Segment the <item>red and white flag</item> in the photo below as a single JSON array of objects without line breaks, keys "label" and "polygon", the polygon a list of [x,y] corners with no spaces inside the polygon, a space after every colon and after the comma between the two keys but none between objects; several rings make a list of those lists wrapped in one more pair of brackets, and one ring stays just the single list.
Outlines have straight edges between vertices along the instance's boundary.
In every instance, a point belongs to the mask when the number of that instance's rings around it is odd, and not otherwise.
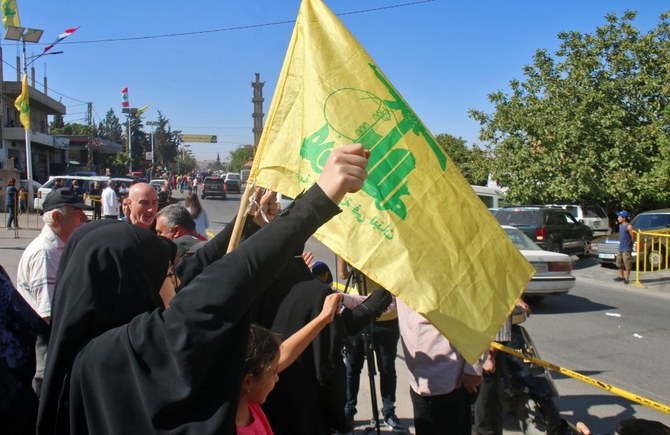
[{"label": "red and white flag", "polygon": [[55,41],[44,49],[42,54],[44,54],[67,37],[69,36],[76,31],[79,27],[75,28],[71,28],[64,31],[66,32],[60,34],[57,39],[56,41]]},{"label": "red and white flag", "polygon": [[129,104],[128,89],[126,86],[125,88],[123,88],[121,92],[122,94],[122,107],[125,108],[129,108]]}]

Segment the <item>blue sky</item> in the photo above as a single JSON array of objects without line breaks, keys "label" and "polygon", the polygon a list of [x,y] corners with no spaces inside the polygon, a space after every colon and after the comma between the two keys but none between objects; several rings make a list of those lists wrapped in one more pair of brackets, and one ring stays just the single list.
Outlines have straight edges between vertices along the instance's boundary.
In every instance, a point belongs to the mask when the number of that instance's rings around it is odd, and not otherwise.
[{"label": "blue sky", "polygon": [[[223,159],[240,144],[252,143],[252,82],[257,72],[264,82],[265,109],[267,113],[293,27],[297,14],[300,0],[206,0],[187,2],[148,0],[89,1],[17,0],[22,26],[45,29],[40,45],[28,47],[28,55],[37,54],[67,28],[81,26],[79,30],[54,49],[65,51],[62,55],[41,57],[35,64],[39,90],[46,70],[50,95],[67,106],[66,122],[83,122],[87,102],[93,102],[96,123],[112,108],[121,117],[121,89],[127,85],[132,108],[150,104],[143,120],[155,120],[159,109],[174,129],[193,134],[217,134],[219,144],[193,144],[191,148],[198,159],[215,159],[218,151]],[[512,1],[488,0],[470,2],[439,0],[424,2],[413,0],[326,0],[326,4],[337,14],[374,9],[370,12],[342,15],[341,20],[353,33],[433,134],[447,133],[464,138],[470,144],[478,144],[479,125],[466,114],[469,108],[492,111],[486,95],[497,90],[507,91],[509,80],[522,77],[522,66],[531,63],[535,49],[545,48],[552,52],[558,47],[558,32],[571,30],[590,32],[602,25],[607,12],[621,13],[628,9],[639,11],[635,25],[644,32],[656,26],[660,14],[670,9],[668,1],[652,0],[637,1],[597,0]],[[15,42],[2,40],[5,80],[16,80],[15,59],[19,49]],[[203,31],[196,35],[148,38],[152,36]]]}]

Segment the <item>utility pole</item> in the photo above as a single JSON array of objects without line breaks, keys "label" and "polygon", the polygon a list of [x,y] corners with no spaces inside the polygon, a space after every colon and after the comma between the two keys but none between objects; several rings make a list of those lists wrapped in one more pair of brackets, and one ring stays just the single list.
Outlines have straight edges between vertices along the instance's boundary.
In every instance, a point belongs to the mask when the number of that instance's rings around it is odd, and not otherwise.
[{"label": "utility pole", "polygon": [[138,108],[122,108],[122,112],[127,114],[128,147],[129,159],[129,172],[132,173],[133,171],[133,165],[132,142],[132,137],[131,120],[136,116]]},{"label": "utility pole", "polygon": [[262,90],[265,83],[260,81],[260,74],[255,72],[255,82],[250,83],[253,89],[253,96],[252,100],[254,108],[254,111],[252,115],[253,121],[254,147],[254,156],[262,134],[263,128],[263,119],[264,115],[263,110],[263,104],[264,100]]},{"label": "utility pole", "polygon": [[92,110],[92,102],[87,103],[86,121],[88,137],[87,146],[87,170],[94,170],[93,145],[93,136],[94,128]]}]

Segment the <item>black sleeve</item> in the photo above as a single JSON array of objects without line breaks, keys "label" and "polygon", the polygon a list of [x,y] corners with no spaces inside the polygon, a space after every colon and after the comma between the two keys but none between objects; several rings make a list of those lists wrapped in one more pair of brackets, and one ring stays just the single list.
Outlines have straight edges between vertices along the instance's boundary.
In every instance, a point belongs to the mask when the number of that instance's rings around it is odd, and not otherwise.
[{"label": "black sleeve", "polygon": [[[212,239],[208,241],[192,255],[184,256],[180,262],[175,268],[176,273],[180,280],[179,291],[191,282],[192,279],[202,272],[205,268],[225,255],[234,229],[235,218],[233,218],[230,223]],[[247,216],[245,220],[242,235],[243,240],[256,233],[260,228],[253,221],[253,216]]]},{"label": "black sleeve", "polygon": [[70,420],[77,420],[72,410],[83,410],[90,433],[104,433],[110,417],[125,416],[116,426],[132,428],[134,433],[234,433],[235,419],[249,331],[251,305],[293,259],[291,254],[306,241],[316,229],[340,211],[316,184],[294,205],[231,253],[209,265],[172,299],[169,309],[138,315],[127,325],[113,329],[90,341],[76,359],[72,370]]}]

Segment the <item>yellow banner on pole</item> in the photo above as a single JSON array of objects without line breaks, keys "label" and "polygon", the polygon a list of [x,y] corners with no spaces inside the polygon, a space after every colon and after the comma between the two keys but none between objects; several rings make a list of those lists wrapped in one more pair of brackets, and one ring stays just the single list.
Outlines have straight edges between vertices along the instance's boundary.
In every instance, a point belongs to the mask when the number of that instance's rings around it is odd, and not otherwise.
[{"label": "yellow banner on pole", "polygon": [[361,192],[347,195],[340,204],[343,212],[315,233],[322,242],[376,282],[384,286],[425,317],[452,342],[468,361],[473,362],[482,354],[507,317],[534,271],[426,128],[363,48],[321,0],[303,0],[250,176],[260,186],[271,188],[293,197],[316,181],[332,149],[353,142],[362,143],[371,153],[368,168],[369,175]]},{"label": "yellow banner on pole", "polygon": [[210,135],[188,134],[181,134],[179,136],[182,142],[189,143],[193,142],[200,143],[217,143],[217,135]]},{"label": "yellow banner on pole", "polygon": [[20,121],[23,126],[26,130],[30,128],[30,107],[29,100],[28,77],[25,73],[22,80],[22,90],[20,94],[15,101],[15,107],[19,112],[20,117]]},{"label": "yellow banner on pole", "polygon": [[16,0],[2,0],[2,20],[5,31],[9,27],[21,27],[19,15]]}]

